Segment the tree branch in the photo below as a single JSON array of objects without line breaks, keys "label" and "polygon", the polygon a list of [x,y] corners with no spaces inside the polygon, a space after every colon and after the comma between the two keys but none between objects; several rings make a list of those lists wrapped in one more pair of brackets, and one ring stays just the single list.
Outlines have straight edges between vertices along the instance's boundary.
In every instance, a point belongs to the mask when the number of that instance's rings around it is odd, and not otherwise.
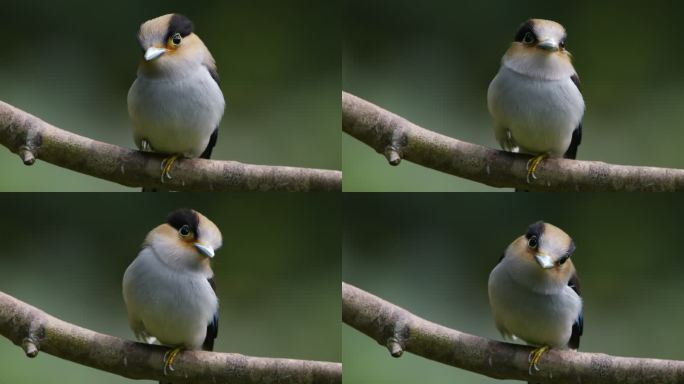
[{"label": "tree branch", "polygon": [[438,362],[499,379],[532,380],[539,383],[581,383],[604,384],[612,383],[629,384],[645,383],[658,384],[684,382],[684,362],[678,361],[640,358],[617,357],[604,354],[552,349],[543,355],[540,365],[541,371],[529,376],[528,369],[528,357],[531,347],[499,342],[453,330],[425,320],[399,307],[351,285],[342,282],[342,312],[343,322],[355,328],[388,348],[394,357],[399,357],[404,350]]},{"label": "tree branch", "polygon": [[582,161],[562,159],[545,159],[536,173],[538,180],[526,183],[526,163],[530,156],[500,151],[461,141],[424,129],[401,117],[353,95],[342,91],[342,125],[343,131],[373,148],[376,152],[384,154],[391,165],[397,165],[404,159],[426,167],[495,187],[512,187],[536,191],[684,191],[684,170],[663,168],[616,165],[593,161]]},{"label": "tree branch", "polygon": [[26,165],[32,165],[37,158],[64,168],[131,187],[154,187],[182,191],[341,191],[342,175],[340,171],[287,167],[244,164],[239,162],[198,159],[179,159],[174,165],[172,172],[173,178],[162,183],[160,165],[163,156],[128,149],[94,140],[59,129],[25,112],[6,103],[0,102],[0,143],[19,156]]},{"label": "tree branch", "polygon": [[163,372],[163,357],[168,348],[156,345],[138,343],[99,333],[73,325],[53,317],[0,291],[0,333],[24,350],[28,357],[35,357],[39,350],[73,362],[133,379],[163,380],[178,383],[200,382],[241,384],[246,383],[342,383],[342,367],[340,363],[244,356],[239,354],[198,351],[183,351],[174,362],[174,370],[165,376]]}]

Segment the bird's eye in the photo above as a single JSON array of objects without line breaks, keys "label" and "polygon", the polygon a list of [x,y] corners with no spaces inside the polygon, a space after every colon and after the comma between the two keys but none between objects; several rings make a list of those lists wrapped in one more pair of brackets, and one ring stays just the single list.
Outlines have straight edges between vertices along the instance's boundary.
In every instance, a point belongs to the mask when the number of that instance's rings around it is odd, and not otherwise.
[{"label": "bird's eye", "polygon": [[562,257],[558,260],[558,264],[560,265],[562,265],[570,258],[568,257],[570,256],[566,255]]},{"label": "bird's eye", "polygon": [[186,237],[190,235],[191,231],[189,226],[187,225],[183,225],[179,230],[179,234],[184,237]]},{"label": "bird's eye", "polygon": [[175,33],[171,38],[171,42],[176,46],[181,44],[182,40],[180,33]]},{"label": "bird's eye", "polygon": [[528,246],[529,248],[536,249],[538,245],[538,240],[536,236],[531,236],[528,240]]},{"label": "bird's eye", "polygon": [[526,32],[523,38],[523,42],[526,44],[530,44],[534,43],[535,39],[534,35],[530,32]]},{"label": "bird's eye", "polygon": [[566,45],[566,43],[565,39],[564,39],[560,41],[559,46],[560,48],[565,49]]}]

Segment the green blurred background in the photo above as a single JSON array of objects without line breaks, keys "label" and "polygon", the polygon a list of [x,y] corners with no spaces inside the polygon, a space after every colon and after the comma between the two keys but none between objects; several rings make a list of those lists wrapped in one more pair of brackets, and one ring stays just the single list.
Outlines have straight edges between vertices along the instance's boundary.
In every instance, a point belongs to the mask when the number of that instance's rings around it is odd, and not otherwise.
[{"label": "green blurred background", "polygon": [[[343,229],[343,280],[399,305],[428,320],[475,335],[501,340],[490,313],[487,294],[488,276],[507,246],[517,237],[524,234],[528,225],[541,219],[556,225],[572,236],[577,246],[573,259],[581,281],[584,303],[585,326],[579,350],[619,355],[682,360],[684,339],[681,326],[684,321],[683,281],[684,265],[681,242],[681,217],[684,210],[684,201],[675,195],[657,196],[646,194],[523,194],[505,196],[488,194],[436,194],[427,199],[420,195],[365,195],[346,194],[344,198]],[[342,330],[343,361],[346,383],[493,383],[498,381],[406,353],[399,359],[392,358],[384,347],[345,324]]]},{"label": "green blurred background", "polygon": [[[134,79],[141,52],[136,39],[137,29],[143,21],[168,13],[180,12],[194,21],[196,31],[211,51],[217,62],[222,88],[227,104],[213,158],[259,164],[271,164],[330,169],[340,169],[340,30],[339,3],[334,1],[279,0],[193,1],[168,0],[140,1],[133,0],[113,1],[67,0],[62,1],[4,0],[2,6],[4,38],[0,58],[0,99],[63,129],[98,140],[134,149],[132,131],[126,104],[127,91]],[[132,189],[70,171],[39,161],[29,168],[5,148],[0,148],[0,190],[23,191],[111,191]]]},{"label": "green blurred background", "polygon": [[[0,261],[0,290],[66,321],[100,332],[130,339],[135,338],[128,326],[126,311],[121,292],[121,280],[125,270],[135,257],[147,232],[164,221],[168,212],[181,207],[191,207],[206,215],[221,229],[224,243],[213,262],[220,302],[220,328],[215,350],[250,355],[333,361],[340,361],[340,200],[332,194],[184,194],[154,196],[110,194],[106,195],[7,195],[0,197],[0,231],[4,238]],[[0,384],[49,382],[72,383],[126,383],[130,380],[40,353],[35,359],[26,358],[22,350],[0,336]]]},{"label": "green blurred background", "polygon": [[[579,159],[604,161],[613,163],[683,168],[684,164],[680,143],[684,140],[684,71],[684,53],[681,49],[683,3],[674,1],[589,1],[528,0],[514,1],[493,0],[471,1],[345,0],[343,8],[342,81],[343,89],[377,104],[431,130],[459,139],[499,149],[494,137],[493,125],[486,106],[486,91],[519,25],[530,17],[553,19],[563,24],[569,32],[568,49],[573,55],[587,106],[583,141],[578,154]],[[495,189],[404,162],[398,167],[390,167],[381,155],[346,134],[342,136],[344,190],[351,191],[484,191]]]}]

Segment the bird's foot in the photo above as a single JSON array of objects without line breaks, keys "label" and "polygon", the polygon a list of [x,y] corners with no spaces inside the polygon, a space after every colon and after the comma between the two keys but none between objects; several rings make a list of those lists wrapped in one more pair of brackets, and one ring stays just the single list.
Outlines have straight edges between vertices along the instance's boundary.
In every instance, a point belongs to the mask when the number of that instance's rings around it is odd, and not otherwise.
[{"label": "bird's foot", "polygon": [[182,351],[182,347],[177,347],[166,352],[164,356],[164,367],[163,369],[164,375],[167,375],[167,370],[170,371],[174,371],[174,369],[172,365],[177,355]]},{"label": "bird's foot", "polygon": [[165,178],[169,179],[170,181],[172,178],[170,172],[171,169],[174,163],[174,162],[181,156],[177,154],[163,159],[161,163],[161,171],[162,169],[161,178],[161,182],[164,183]]},{"label": "bird's foot", "polygon": [[545,352],[549,350],[550,346],[542,346],[531,351],[528,357],[529,369],[528,371],[531,376],[535,372],[539,372],[540,370],[538,364],[542,356]]},{"label": "bird's foot", "polygon": [[542,154],[532,158],[528,160],[526,170],[527,168],[527,183],[531,183],[531,180],[536,180],[537,178],[535,174],[536,171],[541,162],[549,156],[548,154]]}]

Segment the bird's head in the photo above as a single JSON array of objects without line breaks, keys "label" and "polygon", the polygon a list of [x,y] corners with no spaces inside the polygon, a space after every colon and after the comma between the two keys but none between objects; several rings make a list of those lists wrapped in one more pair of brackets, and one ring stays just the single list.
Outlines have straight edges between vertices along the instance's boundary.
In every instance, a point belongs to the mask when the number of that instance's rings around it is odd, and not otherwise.
[{"label": "bird's head", "polygon": [[189,209],[180,209],[170,213],[167,218],[167,222],[153,229],[148,235],[145,241],[145,246],[151,246],[160,259],[172,268],[180,270],[188,270],[200,272],[211,272],[210,261],[215,255],[215,251],[222,246],[222,236],[220,231],[214,223],[199,212]]},{"label": "bird's head", "polygon": [[521,25],[514,39],[513,45],[521,48],[528,53],[540,53],[548,55],[553,55],[568,56],[569,54],[566,50],[566,44],[567,34],[564,27],[560,24],[554,21],[539,19],[530,19]]},{"label": "bird's head", "polygon": [[562,25],[554,21],[539,19],[530,19],[520,26],[510,47],[504,57],[504,63],[511,64],[513,69],[524,74],[538,75],[551,79],[574,75],[574,69],[571,62],[571,54],[566,48],[567,33]]},{"label": "bird's head", "polygon": [[544,222],[539,221],[529,226],[526,233],[513,241],[506,251],[505,259],[514,267],[515,272],[528,282],[546,284],[550,287],[557,285],[565,285],[574,271],[574,267],[570,258],[575,250],[575,245],[571,237],[558,227]]},{"label": "bird's head", "polygon": [[142,24],[138,32],[138,41],[144,55],[139,69],[149,76],[162,75],[171,72],[186,72],[192,70],[202,63],[213,63],[213,59],[207,48],[201,40],[194,32],[193,22],[185,16],[178,14],[168,14],[147,21]]}]

